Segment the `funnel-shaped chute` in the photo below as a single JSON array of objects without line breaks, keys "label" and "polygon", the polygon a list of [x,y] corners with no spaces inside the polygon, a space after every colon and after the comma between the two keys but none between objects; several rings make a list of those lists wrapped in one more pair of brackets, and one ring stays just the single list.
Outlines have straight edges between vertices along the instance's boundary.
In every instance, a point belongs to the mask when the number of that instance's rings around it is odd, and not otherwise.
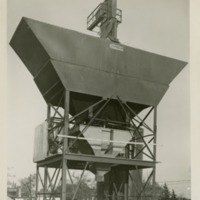
[{"label": "funnel-shaped chute", "polygon": [[[129,104],[137,113],[149,106],[156,106],[161,100],[168,88],[170,83],[183,68],[187,64],[185,62],[137,49],[133,48],[106,40],[84,34],[26,18],[22,19],[10,43],[12,47],[21,59],[34,78],[36,84],[47,103],[57,105],[59,101],[61,93],[64,89],[71,91],[70,102],[70,113],[74,115],[102,98],[118,97]],[[115,100],[110,102],[110,111],[113,111],[112,119],[116,119]]]}]

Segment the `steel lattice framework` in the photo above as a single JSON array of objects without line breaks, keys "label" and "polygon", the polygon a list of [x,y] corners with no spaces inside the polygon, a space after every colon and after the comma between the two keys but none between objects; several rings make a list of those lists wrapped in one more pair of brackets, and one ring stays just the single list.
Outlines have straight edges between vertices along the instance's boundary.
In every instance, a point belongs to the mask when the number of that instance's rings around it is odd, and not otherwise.
[{"label": "steel lattice framework", "polygon": [[[104,120],[104,125],[108,127],[112,124],[112,127],[117,127],[121,126],[121,129],[128,130],[131,132],[132,136],[131,140],[124,146],[125,151],[124,155],[121,155],[115,158],[102,157],[83,153],[80,155],[77,151],[78,148],[76,144],[78,140],[83,141],[84,139],[84,134],[90,126],[102,126],[102,121],[99,122],[98,117],[103,110],[104,110],[111,100],[111,98],[101,100],[74,116],[69,118],[69,101],[70,91],[63,91],[63,94],[59,102],[65,101],[65,105],[64,114],[59,112],[59,106],[53,106],[49,104],[47,114],[49,146],[48,157],[44,160],[37,163],[37,189],[39,181],[42,184],[43,190],[42,192],[37,191],[37,196],[42,195],[51,199],[53,199],[57,196],[62,196],[62,199],[66,199],[67,194],[66,189],[66,177],[67,173],[72,184],[74,184],[70,173],[70,169],[76,169],[83,170],[72,199],[74,200],[78,191],[81,180],[86,170],[96,173],[95,164],[103,164],[105,168],[109,168],[114,175],[120,171],[123,173],[122,178],[123,181],[119,184],[111,174],[108,183],[109,186],[103,192],[102,198],[106,199],[123,197],[125,199],[129,199],[128,185],[133,184],[139,184],[140,186],[137,192],[137,200],[141,197],[145,197],[145,187],[150,181],[155,182],[156,152],[156,107],[151,107],[142,120],[137,114],[135,118],[130,118],[130,113],[135,114],[134,110],[129,107],[126,103],[122,101],[117,97],[118,101],[118,106],[122,108],[127,117],[127,123],[115,122],[108,120]],[[134,175],[130,172],[134,170],[141,177],[140,170],[148,168],[152,169],[151,170],[144,184],[140,179],[141,183],[136,183]],[[91,109],[93,109],[101,103],[100,109],[96,110],[88,121],[88,117],[77,122],[76,118],[80,117],[86,113],[89,115]],[[72,136],[70,132],[75,127],[80,125],[86,121],[84,129],[76,134],[76,136]],[[154,115],[154,119],[153,128],[150,127],[145,121],[153,111]],[[142,127],[152,133],[147,135],[145,134],[141,135],[140,128]],[[56,193],[56,188],[60,183],[62,186],[62,191]],[[55,168],[51,178],[47,168]],[[44,176],[42,179],[39,169],[44,169]],[[142,159],[141,154],[148,158],[147,160]],[[73,128],[69,128],[69,124],[73,124]],[[63,140],[56,140],[61,136]],[[138,149],[138,144],[143,146]],[[57,153],[59,149],[61,153]],[[141,157],[138,159],[138,154]],[[139,143],[136,141],[142,141]]]}]

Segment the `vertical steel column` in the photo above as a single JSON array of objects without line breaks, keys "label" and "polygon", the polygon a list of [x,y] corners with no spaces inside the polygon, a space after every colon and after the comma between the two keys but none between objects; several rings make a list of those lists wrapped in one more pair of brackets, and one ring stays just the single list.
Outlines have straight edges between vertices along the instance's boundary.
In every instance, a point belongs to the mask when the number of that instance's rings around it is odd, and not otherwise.
[{"label": "vertical steel column", "polygon": [[125,179],[124,188],[124,200],[128,200],[129,191],[128,190],[128,186],[129,182],[128,184],[129,180],[128,182],[129,178],[129,170],[127,170],[126,173],[125,177],[126,175]]},{"label": "vertical steel column", "polygon": [[[47,166],[45,166],[44,171],[44,197],[43,195],[44,199],[45,200],[46,200],[47,196],[46,198],[47,188],[47,180],[48,182],[47,177]],[[48,125],[49,127],[50,119],[50,115],[51,107],[48,103],[47,108],[47,119]]]},{"label": "vertical steel column", "polygon": [[115,18],[116,18],[117,8],[117,0],[109,0],[109,4],[108,4],[111,16],[109,16],[113,19],[115,19],[114,25],[112,33],[112,37],[115,39],[117,39],[117,24],[118,26],[117,21]]},{"label": "vertical steel column", "polygon": [[117,11],[117,0],[112,0],[112,17],[115,18],[114,28],[113,29],[113,33],[112,33],[114,38],[117,39],[117,27],[118,25],[116,17]]},{"label": "vertical steel column", "polygon": [[[153,121],[154,125],[153,123],[154,137],[154,144],[158,143],[157,142],[157,107],[154,107],[154,123]],[[156,179],[156,164],[155,167],[153,169],[153,199],[155,199],[155,195],[156,193],[155,189]],[[158,146],[154,145],[153,150],[154,157],[154,161],[156,161],[156,155],[157,147]]]},{"label": "vertical steel column", "polygon": [[47,186],[47,166],[45,166],[44,171],[44,200],[46,200]]},{"label": "vertical steel column", "polygon": [[116,17],[117,7],[117,0],[108,0],[108,8],[110,12],[109,14],[111,15],[108,17],[115,18]]},{"label": "vertical steel column", "polygon": [[[67,165],[67,161],[65,159],[65,154],[68,148],[68,138],[64,138],[63,144],[63,148],[62,163],[62,191],[61,200],[66,200],[66,175]],[[70,96],[70,92],[66,90],[65,92],[64,105],[64,130],[63,134],[66,135],[68,135],[69,129],[69,110]]]},{"label": "vertical steel column", "polygon": [[48,103],[47,108],[47,121],[49,122],[50,119],[51,107]]},{"label": "vertical steel column", "polygon": [[106,22],[104,22],[101,26],[101,37],[104,38],[112,38],[112,40],[118,42],[117,35],[117,30],[118,22],[116,18],[117,8],[117,0],[105,0],[104,3],[107,7],[107,11]]},{"label": "vertical steel column", "polygon": [[[47,124],[48,128],[48,135],[49,133],[50,119],[51,115],[51,107],[49,103],[47,106],[47,122],[48,126]],[[48,157],[49,151],[49,144],[48,146],[47,153],[48,151],[47,155]]]},{"label": "vertical steel column", "polygon": [[37,200],[38,192],[38,181],[39,171],[39,167],[37,165],[36,170],[36,189],[35,196],[35,200]]}]

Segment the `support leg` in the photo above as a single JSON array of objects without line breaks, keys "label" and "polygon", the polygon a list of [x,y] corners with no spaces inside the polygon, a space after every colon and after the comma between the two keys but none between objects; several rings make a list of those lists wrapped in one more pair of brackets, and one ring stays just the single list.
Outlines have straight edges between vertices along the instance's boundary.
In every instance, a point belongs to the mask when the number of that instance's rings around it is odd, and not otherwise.
[{"label": "support leg", "polygon": [[35,200],[37,200],[38,192],[38,185],[39,179],[38,181],[39,175],[39,167],[37,165],[36,170],[36,189],[35,196]]},{"label": "support leg", "polygon": [[[153,121],[154,125],[153,124],[154,128],[153,126],[154,129],[154,144],[158,143],[157,142],[157,109],[155,106],[154,111],[154,123]],[[156,191],[155,192],[156,176],[156,164],[153,170],[153,184],[152,182],[153,186],[153,198],[151,199],[155,199]],[[154,158],[155,162],[156,160],[156,149],[157,151],[156,147],[157,148],[155,144],[154,146],[153,150]]]},{"label": "support leg", "polygon": [[124,186],[124,200],[128,200],[128,184],[129,176],[129,172],[127,169],[126,176]]},{"label": "support leg", "polygon": [[46,194],[47,192],[47,168],[45,165],[44,172],[44,200],[48,199],[47,198]]},{"label": "support leg", "polygon": [[[63,147],[62,165],[62,191],[61,200],[66,200],[66,177],[67,161],[65,159],[65,155],[68,145],[68,138],[64,138]],[[69,105],[70,97],[70,93],[69,91],[65,91],[65,95],[64,108],[64,133],[62,134],[67,135],[68,135],[69,129]]]}]

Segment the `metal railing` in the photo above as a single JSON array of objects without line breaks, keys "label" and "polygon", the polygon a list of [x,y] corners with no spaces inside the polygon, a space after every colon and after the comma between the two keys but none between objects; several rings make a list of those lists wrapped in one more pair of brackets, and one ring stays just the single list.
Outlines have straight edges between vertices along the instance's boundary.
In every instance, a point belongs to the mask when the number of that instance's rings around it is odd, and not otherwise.
[{"label": "metal railing", "polygon": [[[99,24],[104,22],[108,20],[109,18],[109,9],[110,7],[104,2],[105,3],[100,3],[92,12],[87,18],[87,28],[88,30],[92,30],[96,27],[99,27]],[[115,18],[116,18],[118,23],[121,23],[122,21],[122,10],[118,9],[117,9]]]}]

